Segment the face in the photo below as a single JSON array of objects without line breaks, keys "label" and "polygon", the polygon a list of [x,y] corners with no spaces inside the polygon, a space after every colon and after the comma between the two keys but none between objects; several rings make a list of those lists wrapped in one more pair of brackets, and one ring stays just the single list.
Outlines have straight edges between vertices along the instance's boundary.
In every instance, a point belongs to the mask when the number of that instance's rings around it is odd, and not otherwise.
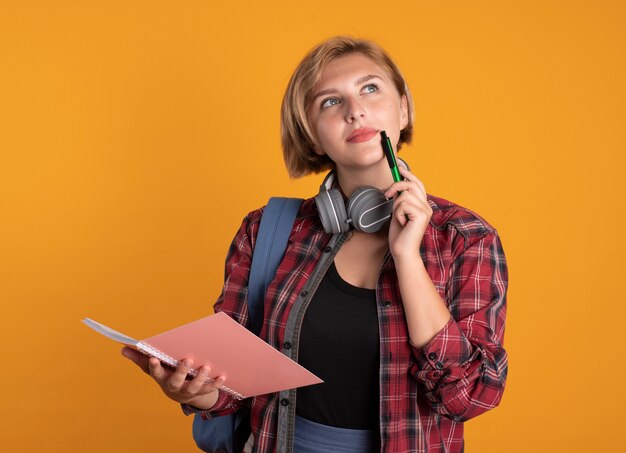
[{"label": "face", "polygon": [[313,100],[307,111],[309,123],[317,143],[315,152],[321,155],[326,154],[339,168],[352,169],[363,168],[380,163],[384,158],[381,142],[380,131],[385,130],[394,145],[398,143],[401,130],[408,125],[407,97],[400,97],[390,77],[385,70],[365,55],[356,53],[340,57],[327,64],[322,72],[320,80],[313,89]]}]

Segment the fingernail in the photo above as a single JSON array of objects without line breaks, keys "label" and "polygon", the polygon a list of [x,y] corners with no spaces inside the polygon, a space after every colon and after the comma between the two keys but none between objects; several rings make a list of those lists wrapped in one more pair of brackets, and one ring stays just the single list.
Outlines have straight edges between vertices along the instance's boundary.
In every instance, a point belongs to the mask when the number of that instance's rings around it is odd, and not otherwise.
[{"label": "fingernail", "polygon": [[188,359],[185,359],[183,362],[183,366],[188,367],[186,368],[190,368],[192,365],[192,361]]}]

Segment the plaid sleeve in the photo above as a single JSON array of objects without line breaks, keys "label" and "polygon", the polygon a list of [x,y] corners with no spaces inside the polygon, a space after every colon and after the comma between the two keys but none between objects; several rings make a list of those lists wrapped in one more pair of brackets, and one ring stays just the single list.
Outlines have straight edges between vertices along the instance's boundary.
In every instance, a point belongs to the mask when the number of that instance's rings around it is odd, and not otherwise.
[{"label": "plaid sleeve", "polygon": [[469,245],[454,261],[450,270],[450,279],[446,294],[447,302],[452,316],[449,322],[428,344],[421,348],[413,348],[416,362],[411,371],[413,375],[426,389],[425,395],[433,410],[456,421],[464,421],[480,414],[498,405],[504,389],[508,366],[507,355],[502,345],[504,332],[508,273],[503,250],[497,232],[493,231]]},{"label": "plaid sleeve", "polygon": [[261,211],[254,211],[245,217],[229,248],[225,262],[224,285],[221,293],[213,307],[215,313],[222,311],[226,313],[245,327],[248,322],[248,309],[247,305],[248,281],[254,245],[261,217]]},{"label": "plaid sleeve", "polygon": [[188,404],[181,404],[181,407],[185,415],[189,415],[197,413],[200,413],[202,418],[206,420],[231,413],[237,410],[241,406],[241,402],[225,392],[220,391],[219,394],[218,399],[213,407],[209,410],[203,410]]}]

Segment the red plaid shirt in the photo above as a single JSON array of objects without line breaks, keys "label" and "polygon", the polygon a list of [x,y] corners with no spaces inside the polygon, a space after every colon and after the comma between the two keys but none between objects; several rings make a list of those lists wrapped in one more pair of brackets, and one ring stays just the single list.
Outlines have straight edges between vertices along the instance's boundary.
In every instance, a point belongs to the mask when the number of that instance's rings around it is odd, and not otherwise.
[{"label": "red plaid shirt", "polygon": [[[392,257],[386,256],[376,289],[380,340],[380,439],[382,452],[463,452],[463,422],[496,406],[503,393],[507,371],[507,355],[502,346],[506,306],[507,268],[499,237],[492,227],[471,211],[439,198],[428,196],[433,213],[419,250],[429,275],[452,315],[451,321],[425,346],[418,348],[411,346]],[[297,360],[299,329],[307,306],[325,271],[346,238],[346,234],[332,236],[324,232],[313,199],[304,202],[294,225],[285,256],[266,295],[264,321],[261,337],[272,346]],[[224,289],[214,307],[215,311],[224,311],[243,324],[247,324],[247,284],[251,257],[263,209],[249,213],[244,220],[232,243],[227,256]],[[251,420],[254,439],[253,452],[288,452],[292,451],[295,410],[295,390],[258,396],[253,403]],[[241,403],[222,393],[213,409],[203,413],[204,417],[223,415],[238,408]]]}]

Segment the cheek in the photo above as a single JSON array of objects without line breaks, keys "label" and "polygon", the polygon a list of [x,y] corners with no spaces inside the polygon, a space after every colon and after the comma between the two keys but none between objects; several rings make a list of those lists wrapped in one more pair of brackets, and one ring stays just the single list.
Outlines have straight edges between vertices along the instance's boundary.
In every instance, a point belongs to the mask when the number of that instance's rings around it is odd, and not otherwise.
[{"label": "cheek", "polygon": [[388,112],[391,118],[395,120],[399,126],[400,130],[404,129],[408,125],[408,120],[405,116],[401,106],[399,102],[391,102],[388,106]]},{"label": "cheek", "polygon": [[318,119],[315,125],[315,130],[320,140],[327,140],[331,138],[334,133],[336,128],[336,124],[333,120],[331,115],[326,115]]},{"label": "cheek", "polygon": [[319,154],[325,154],[330,156],[334,155],[341,146],[343,130],[341,123],[337,121],[329,115],[322,120],[319,120],[316,124],[315,133],[319,149],[315,151]]},{"label": "cheek", "polygon": [[329,141],[329,137],[330,125],[326,118],[317,117],[309,120],[309,125],[315,141],[316,142],[315,153],[319,155],[324,155],[328,146]]}]

